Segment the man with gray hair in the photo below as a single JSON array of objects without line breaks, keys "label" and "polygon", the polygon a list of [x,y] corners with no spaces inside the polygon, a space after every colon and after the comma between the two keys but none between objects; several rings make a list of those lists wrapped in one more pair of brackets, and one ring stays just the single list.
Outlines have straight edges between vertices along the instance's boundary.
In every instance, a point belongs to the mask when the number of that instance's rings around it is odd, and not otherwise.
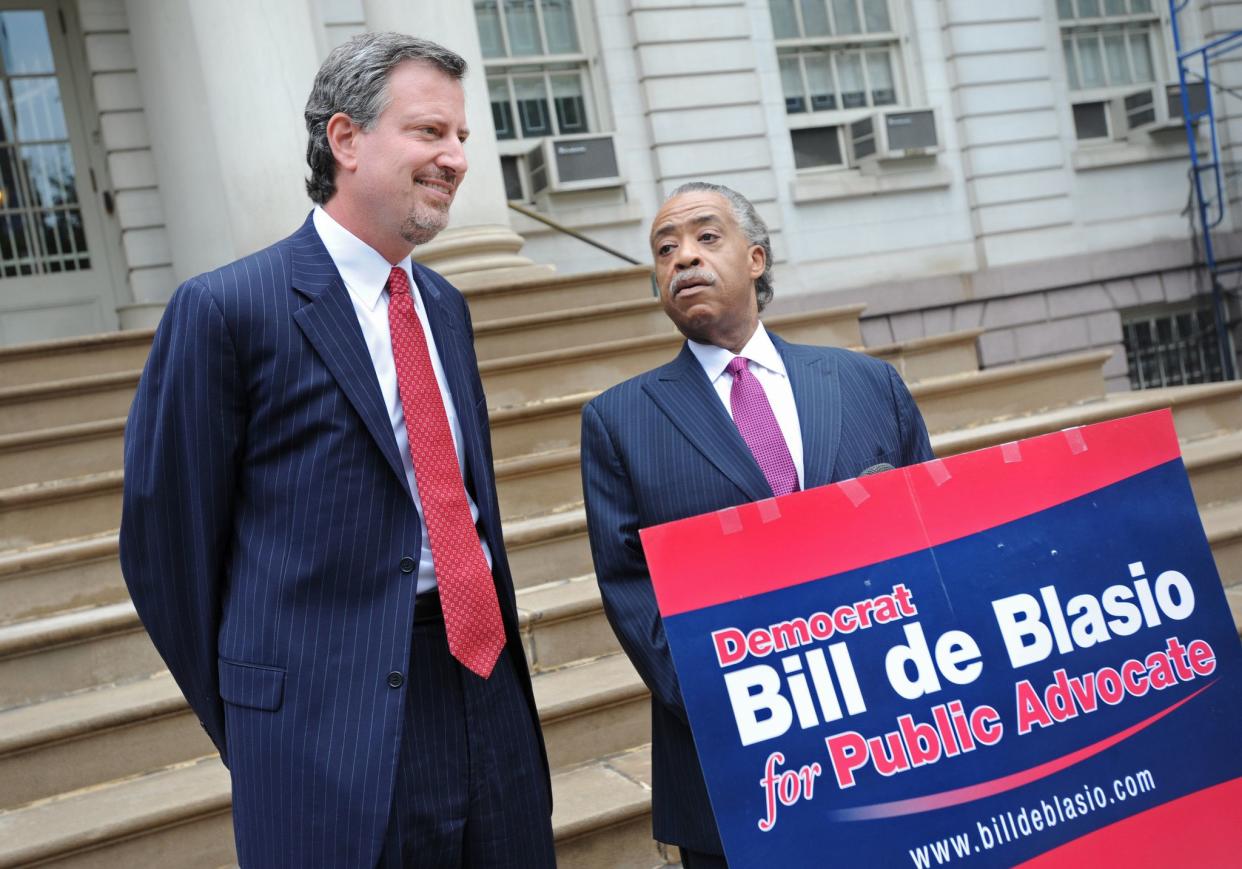
[{"label": "man with gray hair", "polygon": [[548,768],[518,626],[513,585],[503,546],[487,415],[465,299],[443,277],[411,260],[411,252],[440,233],[466,171],[463,59],[440,45],[395,33],[359,35],[332,52],[320,69],[306,107],[310,196],[316,206],[297,233],[267,249],[186,282],[174,293],[159,329],[126,428],[121,560],[131,595],[152,639],[232,774],[235,840],[242,867],[548,867],[554,865]]},{"label": "man with gray hair", "polygon": [[908,390],[890,364],[848,350],[790,344],[767,332],[758,315],[772,298],[772,250],[766,225],[746,197],[722,185],[694,181],[676,189],[656,215],[650,235],[656,278],[664,310],[687,340],[676,360],[605,391],[584,408],[582,424],[582,471],[589,536],[605,611],[622,645],[652,693],[653,812],[655,839],[679,845],[685,869],[725,866],[722,848],[638,534],[638,529],[850,478],[877,465],[904,466],[933,458],[925,426]]}]

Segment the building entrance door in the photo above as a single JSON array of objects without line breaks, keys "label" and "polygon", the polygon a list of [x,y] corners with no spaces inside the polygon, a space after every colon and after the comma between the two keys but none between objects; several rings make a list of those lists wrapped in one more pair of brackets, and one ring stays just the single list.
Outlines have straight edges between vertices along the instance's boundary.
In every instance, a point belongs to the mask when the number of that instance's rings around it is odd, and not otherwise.
[{"label": "building entrance door", "polygon": [[66,43],[64,11],[57,0],[0,0],[0,344],[8,345],[117,328],[115,276],[108,260],[101,189],[94,171],[82,110],[84,100],[74,67],[84,63],[83,57],[71,58]]}]

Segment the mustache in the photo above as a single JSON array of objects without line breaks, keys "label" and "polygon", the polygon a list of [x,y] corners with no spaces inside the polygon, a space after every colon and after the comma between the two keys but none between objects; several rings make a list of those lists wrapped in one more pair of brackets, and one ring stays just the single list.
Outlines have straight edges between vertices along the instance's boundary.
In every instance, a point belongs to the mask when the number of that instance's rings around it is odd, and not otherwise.
[{"label": "mustache", "polygon": [[715,273],[707,269],[693,268],[679,273],[673,277],[670,283],[670,293],[675,296],[686,284],[694,282],[710,285],[715,285],[718,279]]},{"label": "mustache", "polygon": [[419,173],[415,177],[416,180],[432,180],[441,181],[456,186],[457,180],[457,173],[448,169],[433,169]]}]

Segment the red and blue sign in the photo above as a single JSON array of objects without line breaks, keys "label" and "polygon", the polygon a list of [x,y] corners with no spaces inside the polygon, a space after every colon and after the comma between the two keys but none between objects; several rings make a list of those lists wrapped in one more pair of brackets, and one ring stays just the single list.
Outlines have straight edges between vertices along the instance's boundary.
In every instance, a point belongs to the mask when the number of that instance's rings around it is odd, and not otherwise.
[{"label": "red and blue sign", "polygon": [[931,866],[1242,865],[1242,750],[1242,651],[1193,497],[1169,412],[1163,411],[1047,435],[645,529],[642,539],[726,854],[733,867]]}]

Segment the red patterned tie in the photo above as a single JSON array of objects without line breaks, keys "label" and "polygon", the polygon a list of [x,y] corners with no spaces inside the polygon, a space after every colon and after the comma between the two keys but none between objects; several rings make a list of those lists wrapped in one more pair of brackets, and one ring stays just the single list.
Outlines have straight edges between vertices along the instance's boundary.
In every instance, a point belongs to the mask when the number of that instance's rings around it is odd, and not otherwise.
[{"label": "red patterned tie", "polygon": [[748,367],[748,359],[739,356],[732,359],[727,368],[734,378],[730,398],[734,421],[777,497],[798,490],[797,472],[788,447],[762,385]]},{"label": "red patterned tie", "polygon": [[433,368],[424,332],[415,312],[407,275],[400,267],[392,267],[389,280],[389,324],[398,383],[417,486],[434,562],[449,648],[455,658],[481,677],[488,678],[506,640],[493,579],[470,511],[442,397]]}]

